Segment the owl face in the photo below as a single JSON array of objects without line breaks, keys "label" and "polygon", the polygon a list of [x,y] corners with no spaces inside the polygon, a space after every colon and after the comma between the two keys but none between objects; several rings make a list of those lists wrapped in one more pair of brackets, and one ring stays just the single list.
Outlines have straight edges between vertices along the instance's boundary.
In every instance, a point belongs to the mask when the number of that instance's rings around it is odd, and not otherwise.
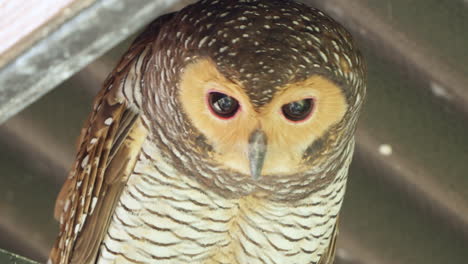
[{"label": "owl face", "polygon": [[254,105],[246,92],[246,88],[242,83],[229,80],[218,71],[216,66],[210,59],[199,59],[187,66],[181,78],[179,99],[187,116],[199,132],[203,134],[213,149],[213,158],[218,164],[258,180],[261,175],[291,174],[307,170],[307,165],[302,162],[306,150],[318,139],[324,137],[326,131],[342,120],[348,108],[346,99],[341,88],[327,77],[316,74],[302,81],[289,84],[279,88],[273,99],[268,103],[259,107]]},{"label": "owl face", "polygon": [[[154,55],[149,63],[151,71],[146,77],[144,112],[154,124],[152,128],[155,142],[161,142],[159,146],[167,153],[168,161],[182,173],[199,177],[202,182],[216,189],[227,191],[230,196],[250,192],[256,188],[261,188],[276,193],[280,192],[286,180],[295,179],[297,184],[302,184],[304,179],[325,178],[324,174],[329,174],[328,182],[332,181],[339,164],[343,162],[352,140],[357,118],[365,93],[365,68],[359,52],[349,34],[344,28],[320,11],[294,1],[282,0],[258,1],[202,1],[179,12],[172,18],[174,22],[165,24],[153,45]],[[162,102],[162,98],[172,99]]]}]

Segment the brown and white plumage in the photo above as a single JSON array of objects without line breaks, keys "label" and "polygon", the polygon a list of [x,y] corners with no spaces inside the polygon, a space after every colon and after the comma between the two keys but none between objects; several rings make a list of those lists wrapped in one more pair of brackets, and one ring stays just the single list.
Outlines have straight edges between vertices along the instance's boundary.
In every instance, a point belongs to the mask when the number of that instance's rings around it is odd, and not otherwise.
[{"label": "brown and white plumage", "polygon": [[[318,10],[290,1],[243,0],[205,0],[172,14],[157,19],[136,40],[104,85],[94,104],[94,110],[81,134],[76,163],[58,198],[55,213],[61,224],[61,232],[49,258],[52,263],[333,263],[338,215],[344,194],[347,172],[354,146],[353,135],[359,110],[365,93],[365,77],[362,59],[349,35],[341,26]],[[289,116],[296,110],[284,107],[309,107],[309,114],[302,116]],[[221,103],[233,112],[218,112]]]}]

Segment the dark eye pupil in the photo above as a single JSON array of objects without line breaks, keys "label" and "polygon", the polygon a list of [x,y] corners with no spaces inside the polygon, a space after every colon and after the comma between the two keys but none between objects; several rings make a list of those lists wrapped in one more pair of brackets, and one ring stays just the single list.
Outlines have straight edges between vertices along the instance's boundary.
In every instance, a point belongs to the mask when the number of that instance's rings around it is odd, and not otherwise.
[{"label": "dark eye pupil", "polygon": [[313,109],[313,99],[308,98],[310,99],[305,99],[298,101],[292,102],[283,106],[282,111],[285,117],[290,120],[293,121],[300,121],[305,119],[309,116]]},{"label": "dark eye pupil", "polygon": [[230,97],[223,97],[217,101],[214,105],[217,109],[218,110],[223,112],[227,112],[231,110],[231,109],[235,103],[235,101]]},{"label": "dark eye pupil", "polygon": [[239,105],[237,100],[225,94],[216,92],[213,92],[209,94],[209,100],[210,106],[214,113],[223,118],[229,118],[235,115],[239,109]]},{"label": "dark eye pupil", "polygon": [[305,101],[298,101],[300,102],[295,102],[288,104],[289,112],[295,115],[301,115],[307,107]]}]

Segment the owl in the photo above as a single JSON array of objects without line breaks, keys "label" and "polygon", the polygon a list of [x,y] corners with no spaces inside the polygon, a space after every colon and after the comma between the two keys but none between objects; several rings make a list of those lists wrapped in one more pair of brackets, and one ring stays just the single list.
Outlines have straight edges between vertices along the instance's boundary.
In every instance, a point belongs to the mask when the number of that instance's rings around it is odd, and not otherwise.
[{"label": "owl", "polygon": [[155,20],[134,42],[105,82],[94,102],[93,110],[81,133],[76,161],[57,199],[55,215],[60,222],[60,234],[50,254],[49,264],[159,263],[314,263],[331,264],[334,258],[338,216],[344,195],[348,169],[352,158],[356,123],[365,94],[366,78],[363,59],[349,33],[339,24],[319,10],[291,0],[204,0]]}]

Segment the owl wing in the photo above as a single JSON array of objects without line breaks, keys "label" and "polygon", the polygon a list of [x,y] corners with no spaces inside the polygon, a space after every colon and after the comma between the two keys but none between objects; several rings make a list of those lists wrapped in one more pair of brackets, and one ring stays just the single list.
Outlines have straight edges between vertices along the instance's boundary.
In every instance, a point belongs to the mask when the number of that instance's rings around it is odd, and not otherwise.
[{"label": "owl wing", "polygon": [[[94,102],[94,109],[81,132],[77,147],[78,151],[75,164],[61,190],[57,199],[55,209],[55,218],[60,221],[60,231],[59,236],[50,254],[50,261],[55,264],[94,264],[102,241],[123,188],[137,161],[143,142],[148,132],[143,125],[137,110],[125,98],[122,94],[122,84],[139,58],[153,52],[151,44],[156,39],[162,25],[173,17],[173,13],[162,16],[149,25],[145,31],[136,39],[106,82]],[[139,85],[140,81],[134,84]]]},{"label": "owl wing", "polygon": [[338,218],[337,221],[333,230],[331,237],[330,244],[325,253],[321,258],[318,263],[319,264],[333,264],[334,262],[336,251],[336,245],[338,234]]},{"label": "owl wing", "polygon": [[128,106],[127,102],[113,92],[105,89],[103,94],[98,97],[95,103],[96,109],[91,115],[80,137],[79,149],[75,164],[58,197],[55,210],[55,216],[61,224],[59,237],[55,244],[50,256],[54,263],[94,263],[102,240],[121,192],[136,163],[143,142],[146,137],[146,130],[142,125],[137,111]]}]

